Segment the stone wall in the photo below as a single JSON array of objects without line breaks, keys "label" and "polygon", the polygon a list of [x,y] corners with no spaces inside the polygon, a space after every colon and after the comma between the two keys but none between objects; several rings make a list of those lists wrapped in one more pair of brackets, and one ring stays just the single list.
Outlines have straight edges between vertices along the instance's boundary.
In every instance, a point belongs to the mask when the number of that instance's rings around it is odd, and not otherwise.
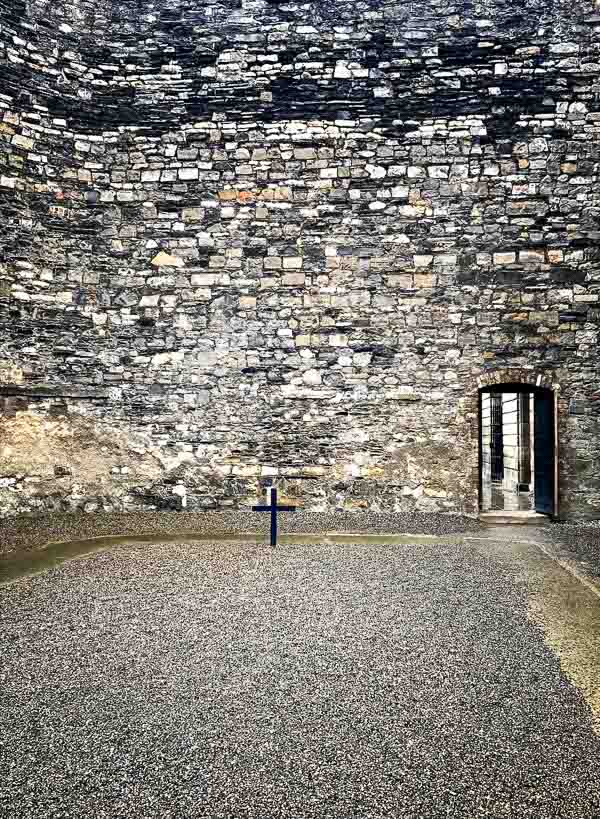
[{"label": "stone wall", "polygon": [[600,193],[600,11],[591,0],[576,4],[546,0],[471,2],[282,2],[278,0],[117,2],[0,1],[0,116],[0,323],[0,396],[0,513],[55,509],[214,508],[249,505],[267,479],[275,480],[286,496],[309,508],[476,512],[478,507],[478,385],[485,374],[503,371],[508,381],[546,379],[559,391],[561,516],[575,519],[600,516],[600,388],[598,370]]}]

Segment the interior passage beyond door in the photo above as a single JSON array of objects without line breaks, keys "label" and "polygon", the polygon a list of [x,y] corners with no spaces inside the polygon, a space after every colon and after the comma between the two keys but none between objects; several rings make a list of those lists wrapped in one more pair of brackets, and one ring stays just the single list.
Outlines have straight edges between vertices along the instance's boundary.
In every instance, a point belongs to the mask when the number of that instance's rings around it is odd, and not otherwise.
[{"label": "interior passage beyond door", "polygon": [[555,454],[555,423],[554,396],[552,391],[523,385],[499,385],[482,391],[480,395],[481,431],[481,511],[500,510],[552,514],[554,510]]}]

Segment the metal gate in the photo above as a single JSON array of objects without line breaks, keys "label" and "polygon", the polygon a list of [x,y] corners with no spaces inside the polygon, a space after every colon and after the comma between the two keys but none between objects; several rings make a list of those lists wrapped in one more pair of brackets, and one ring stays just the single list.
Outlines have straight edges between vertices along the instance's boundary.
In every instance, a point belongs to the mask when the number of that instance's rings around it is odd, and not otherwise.
[{"label": "metal gate", "polygon": [[504,477],[503,438],[503,423],[502,394],[492,394],[490,397],[491,420],[490,418],[491,448],[491,478],[492,482],[502,482]]},{"label": "metal gate", "polygon": [[537,512],[552,514],[554,510],[554,474],[555,466],[554,425],[555,421],[554,404],[554,396],[548,389],[535,395],[534,404],[534,465],[535,479],[534,483],[535,497],[535,508]]}]

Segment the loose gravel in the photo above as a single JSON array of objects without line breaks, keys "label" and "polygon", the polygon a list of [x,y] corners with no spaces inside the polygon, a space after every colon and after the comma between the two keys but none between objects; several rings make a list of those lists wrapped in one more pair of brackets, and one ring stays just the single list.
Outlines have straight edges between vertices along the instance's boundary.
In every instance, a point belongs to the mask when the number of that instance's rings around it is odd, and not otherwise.
[{"label": "loose gravel", "polygon": [[[191,533],[220,536],[230,534],[254,532],[268,534],[270,526],[270,515],[252,511],[247,507],[234,510],[215,512],[145,512],[85,514],[81,513],[22,516],[2,521],[0,528],[0,554],[43,547],[50,541],[71,541],[100,536],[153,535],[174,535],[180,533]],[[378,513],[367,510],[350,512],[336,511],[310,511],[299,508],[296,512],[279,514],[280,533],[323,533],[330,532],[400,534],[404,533],[442,535],[479,530],[483,528],[478,519],[464,515],[409,512],[395,513]]]},{"label": "loose gravel", "polygon": [[558,661],[527,616],[528,591],[519,566],[492,557],[470,544],[280,546],[275,550],[253,544],[159,544],[124,547],[82,558],[0,589],[1,690],[0,721],[0,816],[12,819],[246,817],[527,817],[561,819],[600,816],[600,737],[593,732],[591,714],[578,690],[562,675]]},{"label": "loose gravel", "polygon": [[592,521],[583,525],[561,524],[545,527],[539,533],[543,540],[552,544],[560,550],[559,554],[566,559],[574,559],[580,562],[585,566],[586,572],[600,580],[600,521]]}]

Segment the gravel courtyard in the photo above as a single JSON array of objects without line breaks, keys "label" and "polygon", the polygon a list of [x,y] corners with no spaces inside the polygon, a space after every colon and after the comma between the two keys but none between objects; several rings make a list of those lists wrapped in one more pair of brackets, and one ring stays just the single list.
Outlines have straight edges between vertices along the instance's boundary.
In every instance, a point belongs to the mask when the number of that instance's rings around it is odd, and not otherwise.
[{"label": "gravel courtyard", "polygon": [[[442,539],[407,544],[331,544],[269,546],[235,543],[163,543],[121,546],[71,561],[49,571],[0,587],[0,816],[15,819],[93,818],[278,817],[591,817],[600,815],[600,740],[587,699],[566,674],[541,625],[532,618],[532,599],[544,587],[544,564],[506,546]],[[579,611],[597,616],[591,592],[567,604],[570,618]]]}]

